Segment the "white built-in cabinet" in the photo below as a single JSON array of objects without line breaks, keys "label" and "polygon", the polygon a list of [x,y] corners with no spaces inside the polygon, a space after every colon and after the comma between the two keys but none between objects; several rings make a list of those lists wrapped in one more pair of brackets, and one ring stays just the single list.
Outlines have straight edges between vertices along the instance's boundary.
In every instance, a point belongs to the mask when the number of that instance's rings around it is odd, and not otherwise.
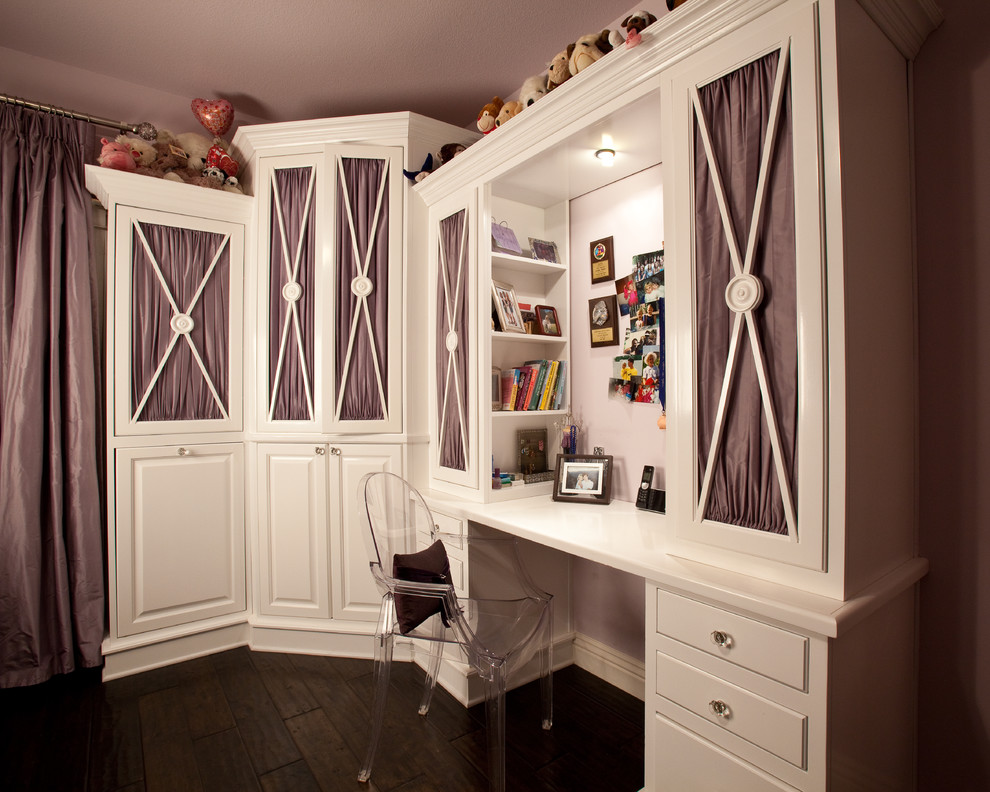
[{"label": "white built-in cabinet", "polygon": [[[568,405],[570,352],[570,265],[568,259],[568,202],[520,197],[513,185],[479,182],[442,198],[429,206],[429,283],[430,297],[428,359],[429,363],[430,487],[482,503],[551,493],[552,481],[532,483],[522,487],[492,489],[492,470],[520,472],[517,436],[520,430],[545,429],[551,446]],[[556,410],[551,403],[543,409],[503,410],[494,405],[502,400],[501,385],[494,376],[533,361],[561,361],[562,401]],[[493,284],[511,288],[518,303],[529,307],[550,306],[557,312],[560,336],[496,329],[492,317]],[[510,227],[522,249],[521,255],[492,250],[492,223]],[[532,255],[530,239],[555,243],[558,261],[539,260]]]},{"label": "white built-in cabinet", "polygon": [[358,485],[363,476],[372,472],[401,473],[402,457],[400,445],[271,443],[257,444],[259,479],[257,484],[259,529],[258,564],[258,612],[260,616],[368,621],[375,618],[380,607],[380,595],[369,575],[365,541],[363,504]]},{"label": "white built-in cabinet", "polygon": [[[487,409],[489,365],[507,365],[498,337],[485,338],[488,282],[503,265],[489,250],[487,223],[521,203],[550,215],[560,203],[660,162],[663,167],[667,362],[666,514],[637,518],[644,555],[664,549],[652,575],[633,557],[625,566],[646,576],[646,788],[650,791],[911,789],[914,769],[916,585],[926,568],[916,549],[916,391],[909,62],[941,16],[932,3],[848,0],[692,0],[650,27],[636,49],[617,49],[415,188],[431,210],[431,279],[436,273],[438,226],[460,210],[478,215],[466,262],[476,267],[477,331],[467,404],[478,409],[478,432],[464,448],[473,477],[433,459],[431,486],[469,501],[492,501],[485,469],[500,459],[497,439],[516,428]],[[568,315],[570,357],[587,356],[586,319]],[[593,153],[608,138],[619,152],[612,177],[593,169]],[[437,336],[431,363],[439,391],[450,360]],[[521,521],[520,533],[541,532],[517,511],[493,510],[493,520]],[[439,396],[431,440],[445,436]],[[623,548],[615,547],[602,560],[622,569]],[[464,506],[464,513],[483,522],[484,507]],[[582,395],[572,392],[570,405],[580,420]],[[586,277],[578,260],[569,262],[571,277]]]},{"label": "white built-in cabinet", "polygon": [[125,654],[136,668],[160,663],[160,658],[144,650],[149,644],[182,640],[207,628],[223,634],[247,618],[247,587],[243,421],[243,368],[245,241],[252,200],[227,193],[212,195],[176,184],[89,166],[86,183],[107,209],[107,373],[106,377],[109,624],[104,649],[108,670]]},{"label": "white built-in cabinet", "polygon": [[200,443],[181,446],[117,447],[115,454],[116,490],[115,597],[116,634],[119,638],[246,611],[243,458],[242,443]]},{"label": "white built-in cabinet", "polygon": [[88,166],[86,184],[108,210],[107,400],[109,629],[104,648],[107,678],[240,644],[367,654],[380,599],[369,572],[360,479],[373,470],[403,474],[406,466],[406,247],[413,234],[402,169],[450,141],[471,142],[472,133],[405,113],[240,129],[233,144],[243,165],[245,196]]}]

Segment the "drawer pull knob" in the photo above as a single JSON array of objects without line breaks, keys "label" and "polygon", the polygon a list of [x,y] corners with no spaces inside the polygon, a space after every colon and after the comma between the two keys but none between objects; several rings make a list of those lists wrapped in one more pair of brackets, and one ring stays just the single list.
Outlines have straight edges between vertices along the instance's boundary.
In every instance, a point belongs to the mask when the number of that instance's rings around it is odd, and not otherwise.
[{"label": "drawer pull knob", "polygon": [[720,700],[713,700],[709,702],[709,708],[716,717],[727,719],[731,718],[731,711],[728,705],[724,702]]},{"label": "drawer pull knob", "polygon": [[318,455],[325,455],[326,451],[325,447],[321,446],[316,446],[315,449],[315,453]]},{"label": "drawer pull knob", "polygon": [[730,648],[732,645],[732,637],[728,634],[720,630],[716,630],[711,633],[711,640],[716,645],[723,648]]},{"label": "drawer pull knob", "polygon": [[335,456],[339,456],[341,455],[341,451],[339,448],[335,447],[331,447],[330,450],[331,455]]},{"label": "drawer pull knob", "polygon": [[177,452],[179,457],[186,456],[190,453],[189,452],[186,448],[182,447],[180,447]]}]

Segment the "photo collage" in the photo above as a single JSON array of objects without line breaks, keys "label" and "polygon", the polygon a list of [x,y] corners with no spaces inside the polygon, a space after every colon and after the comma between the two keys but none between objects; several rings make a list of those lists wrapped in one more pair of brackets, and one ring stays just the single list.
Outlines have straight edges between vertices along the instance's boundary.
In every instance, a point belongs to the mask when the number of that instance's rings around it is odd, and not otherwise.
[{"label": "photo collage", "polygon": [[612,376],[609,381],[609,397],[621,401],[664,406],[666,401],[665,348],[664,254],[662,250],[633,256],[632,273],[615,281],[620,316],[628,319],[621,355],[614,357]]}]

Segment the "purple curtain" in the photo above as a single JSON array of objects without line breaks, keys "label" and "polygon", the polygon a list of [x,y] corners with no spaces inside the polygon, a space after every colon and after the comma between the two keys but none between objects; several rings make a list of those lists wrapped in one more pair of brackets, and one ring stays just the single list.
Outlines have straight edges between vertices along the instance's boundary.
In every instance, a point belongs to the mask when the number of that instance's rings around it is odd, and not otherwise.
[{"label": "purple curtain", "polygon": [[[270,223],[269,374],[269,398],[273,400],[273,420],[312,420],[305,385],[307,379],[312,394],[314,371],[314,331],[315,221],[316,211],[315,196],[311,198],[308,213],[306,207],[313,170],[310,166],[276,170],[273,191],[278,190],[289,261],[285,261],[278,211],[273,194]],[[297,312],[304,359],[300,359],[295,323],[291,316],[286,329],[286,315],[292,309],[283,292],[292,269],[301,237],[302,241],[295,281],[301,288],[301,296],[294,303]],[[278,369],[280,350],[283,358],[280,373]]]},{"label": "purple curtain", "polygon": [[89,130],[83,123],[2,104],[0,108],[0,688],[40,683],[53,675],[100,664],[104,622],[103,521],[97,447],[103,441],[97,395],[97,360],[91,260],[91,199],[84,187],[84,148]]},{"label": "purple curtain", "polygon": [[[442,220],[439,227],[439,261],[436,291],[437,321],[436,334],[436,382],[438,422],[443,439],[438,452],[439,466],[454,470],[467,470],[467,462],[462,433],[466,436],[466,429],[461,418],[467,416],[468,398],[468,304],[467,284],[468,280],[467,247],[463,235],[468,212],[463,210]],[[452,354],[446,345],[447,337],[453,330],[459,341]]]},{"label": "purple curtain", "polygon": [[[336,328],[335,405],[343,393],[339,420],[382,420],[386,416],[378,383],[380,376],[386,404],[388,399],[388,347],[389,184],[388,161],[378,159],[341,158],[342,176],[338,184],[336,207],[336,249],[337,273],[336,292],[337,324]],[[361,276],[370,249],[370,265],[365,275],[374,287],[363,300],[351,290],[354,278]],[[380,209],[376,212],[378,196],[384,180],[384,193]],[[356,240],[357,259],[352,239]]]},{"label": "purple curtain", "polygon": [[[763,283],[764,298],[753,314],[760,333],[773,404],[796,510],[797,392],[796,270],[790,89],[787,83],[763,217],[752,273]],[[786,535],[788,530],[749,336],[744,331],[737,359],[720,453],[716,459],[705,519]],[[774,52],[698,90],[726,193],[735,235],[744,256],[753,212],[779,54]],[[707,159],[697,120],[695,124],[695,155],[698,375],[698,488],[705,474],[727,359],[734,316],[726,304],[725,289],[734,274]]]},{"label": "purple curtain", "polygon": [[[229,282],[229,244],[222,234],[140,222],[141,229],[165,282],[165,287],[157,275],[136,227],[132,228],[132,347],[131,412],[132,418],[150,385],[152,391],[138,417],[139,422],[223,419],[223,414],[186,340],[180,336],[169,353],[168,348],[174,334],[171,323],[175,315],[164,288],[171,294],[180,313],[186,312],[205,278],[205,286],[190,314],[194,324],[188,338],[199,354],[206,372],[226,410],[228,406]],[[223,251],[211,273],[210,266],[218,251]],[[165,365],[156,381],[155,374],[167,353]]]}]

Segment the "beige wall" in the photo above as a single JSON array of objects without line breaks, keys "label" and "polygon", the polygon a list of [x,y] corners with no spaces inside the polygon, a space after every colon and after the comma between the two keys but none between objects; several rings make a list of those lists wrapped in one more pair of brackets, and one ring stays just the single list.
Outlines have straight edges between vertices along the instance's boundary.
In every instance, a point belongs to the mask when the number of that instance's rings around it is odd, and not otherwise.
[{"label": "beige wall", "polygon": [[946,21],[926,42],[914,65],[917,183],[920,346],[920,551],[931,560],[931,572],[923,583],[921,596],[919,790],[965,792],[990,789],[990,8],[981,0],[939,0]]}]

